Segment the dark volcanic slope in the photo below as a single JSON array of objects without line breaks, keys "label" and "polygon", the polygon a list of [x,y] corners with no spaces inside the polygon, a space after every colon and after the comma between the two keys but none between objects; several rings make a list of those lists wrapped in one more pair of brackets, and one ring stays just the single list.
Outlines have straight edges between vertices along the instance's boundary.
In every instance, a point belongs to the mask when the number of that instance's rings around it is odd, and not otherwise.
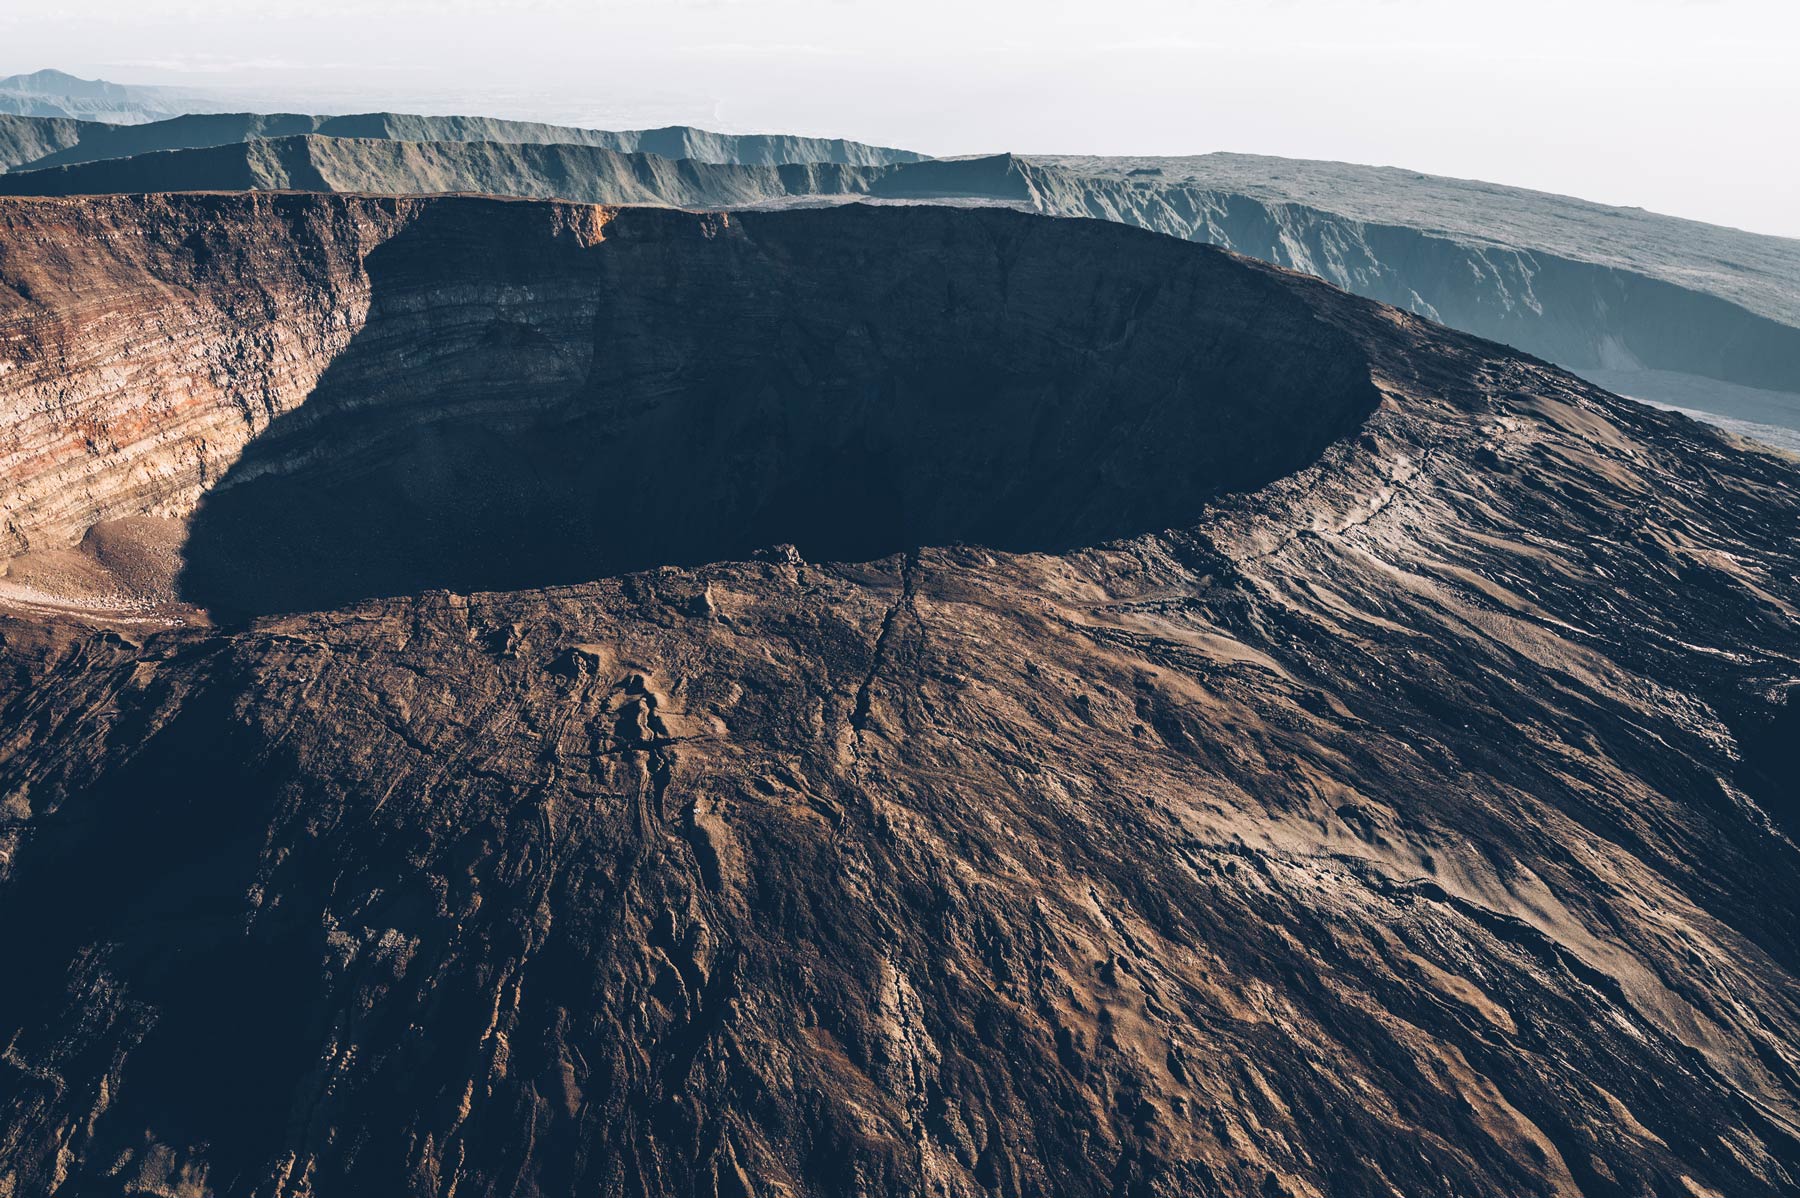
[{"label": "dark volcanic slope", "polygon": [[262,139],[310,135],[415,142],[488,142],[506,144],[562,144],[588,146],[626,153],[653,153],[666,158],[753,165],[824,162],[864,166],[919,161],[925,157],[914,152],[839,139],[772,134],[723,134],[686,126],[627,131],[594,130],[486,117],[440,116],[382,113],[333,116],[282,114],[227,113],[186,115],[142,125],[122,126],[93,123],[85,125],[78,140],[19,163],[33,170],[163,151],[210,148]]},{"label": "dark volcanic slope", "polygon": [[[355,493],[396,554],[463,532],[488,553],[468,440],[502,468],[521,444],[569,444],[598,463],[553,485],[618,517],[589,536],[684,555],[721,527],[800,544],[859,525],[898,553],[861,565],[819,565],[786,553],[544,589],[420,594],[262,620],[234,632],[28,615],[5,622],[0,695],[1,1176],[14,1192],[341,1194],[1767,1195],[1800,1193],[1800,886],[1794,709],[1771,701],[1800,678],[1795,471],[1496,348],[1274,269],[1112,225],[921,208],[694,215],[483,201],[239,195],[0,204],[0,390],[14,547],[117,565],[159,515],[205,542],[209,515],[265,484],[352,549],[360,532],[332,496]],[[803,469],[847,452],[897,471],[876,487]],[[781,479],[818,481],[801,505],[763,504]],[[1026,470],[1039,503],[994,502]],[[409,526],[385,525],[378,502],[419,504]]]}]

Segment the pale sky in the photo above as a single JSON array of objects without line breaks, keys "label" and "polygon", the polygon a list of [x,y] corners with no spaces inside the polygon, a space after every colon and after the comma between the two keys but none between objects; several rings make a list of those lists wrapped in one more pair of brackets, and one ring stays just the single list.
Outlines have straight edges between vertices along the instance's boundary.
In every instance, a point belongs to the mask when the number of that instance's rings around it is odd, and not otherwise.
[{"label": "pale sky", "polygon": [[1393,165],[1555,191],[1800,238],[1800,0],[1087,0],[521,0],[397,0],[384,4],[247,0],[0,0],[0,75],[52,66],[90,77],[254,90],[262,107],[466,111],[617,127],[689,122],[719,129],[838,135],[941,154],[995,151],[1172,154],[1226,150]]}]

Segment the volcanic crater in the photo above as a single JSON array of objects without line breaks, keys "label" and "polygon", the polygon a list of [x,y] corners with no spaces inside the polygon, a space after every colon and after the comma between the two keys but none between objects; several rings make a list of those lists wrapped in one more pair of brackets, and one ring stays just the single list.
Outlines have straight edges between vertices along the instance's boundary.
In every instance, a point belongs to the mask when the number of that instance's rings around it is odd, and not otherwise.
[{"label": "volcanic crater", "polygon": [[[127,412],[103,412],[109,459],[69,462],[52,443],[22,464],[53,497],[72,470],[90,481],[85,508],[9,512],[10,533],[32,548],[81,535],[117,590],[146,594],[116,567],[135,535],[180,545],[172,593],[224,620],[428,590],[498,591],[576,582],[660,565],[694,565],[790,544],[809,560],[869,560],[929,543],[1055,551],[1190,524],[1214,495],[1255,489],[1307,463],[1376,406],[1367,360],[1350,337],[1324,323],[1281,277],[1211,250],[1168,255],[1159,239],[1081,223],[1059,231],[1010,215],[865,208],[742,215],[591,209],[470,200],[371,204],[288,197],[163,201],[204,215],[175,245],[151,234],[118,284],[146,306],[173,288],[197,306],[211,289],[240,282],[243,236],[257,237],[268,304],[223,354],[202,342],[210,322],[147,312],[147,328],[122,332],[138,375],[111,403],[159,393],[193,433],[124,443],[110,434]],[[109,523],[144,498],[146,474],[164,491],[149,507],[184,524],[179,531]],[[232,228],[232,208],[268,206],[270,229]],[[295,353],[308,325],[339,334]],[[357,245],[330,221],[364,215]],[[211,355],[211,371],[196,378],[193,358]],[[134,344],[160,333],[163,353]]]},{"label": "volcanic crater", "polygon": [[1791,751],[1800,681],[1800,488],[1793,465],[1484,341],[1274,268],[1118,225],[927,208],[704,215],[540,202],[266,194],[0,200],[0,1170],[0,1194],[559,1195],[1479,1198],[1800,1194],[1800,821]]}]

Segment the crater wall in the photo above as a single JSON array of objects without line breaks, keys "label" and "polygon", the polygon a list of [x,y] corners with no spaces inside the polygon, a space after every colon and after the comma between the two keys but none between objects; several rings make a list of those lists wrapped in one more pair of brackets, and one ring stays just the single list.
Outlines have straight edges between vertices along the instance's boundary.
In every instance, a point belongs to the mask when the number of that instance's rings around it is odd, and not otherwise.
[{"label": "crater wall", "polygon": [[9,239],[74,247],[7,270],[7,371],[0,400],[18,414],[7,440],[6,545],[11,554],[76,545],[98,524],[141,515],[187,521],[183,592],[216,611],[255,612],[435,588],[504,589],[578,581],[647,566],[738,558],[776,542],[824,559],[868,559],[921,544],[969,541],[1009,549],[1062,549],[1190,522],[1213,495],[1253,489],[1308,462],[1376,404],[1368,363],[1354,339],[1315,316],[1308,285],[1218,252],[1095,222],[1065,227],[1011,212],[956,213],[917,208],[702,214],[466,199],[405,200],[283,195],[98,199],[9,205]]}]

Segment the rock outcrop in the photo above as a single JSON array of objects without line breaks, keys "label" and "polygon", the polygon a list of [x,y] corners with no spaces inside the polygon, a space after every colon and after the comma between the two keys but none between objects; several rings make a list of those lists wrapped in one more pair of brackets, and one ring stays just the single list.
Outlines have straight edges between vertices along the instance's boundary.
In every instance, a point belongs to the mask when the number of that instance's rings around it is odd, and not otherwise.
[{"label": "rock outcrop", "polygon": [[[14,1193],[451,1194],[1755,1195],[1800,1193],[1800,810],[1794,799],[1800,588],[1795,468],[1524,358],[1290,273],[1112,224],[912,207],[705,215],[487,201],[252,195],[0,203],[0,395],[11,550],[142,561],[161,526],[189,575],[207,546],[304,603],[311,568],[443,588],[263,617],[244,576],[219,629],[179,605],[108,614],[15,599],[0,645],[0,1181]],[[505,554],[500,513],[539,518],[533,487],[595,512],[559,565],[609,573],[559,587],[445,578],[444,563]]]}]

